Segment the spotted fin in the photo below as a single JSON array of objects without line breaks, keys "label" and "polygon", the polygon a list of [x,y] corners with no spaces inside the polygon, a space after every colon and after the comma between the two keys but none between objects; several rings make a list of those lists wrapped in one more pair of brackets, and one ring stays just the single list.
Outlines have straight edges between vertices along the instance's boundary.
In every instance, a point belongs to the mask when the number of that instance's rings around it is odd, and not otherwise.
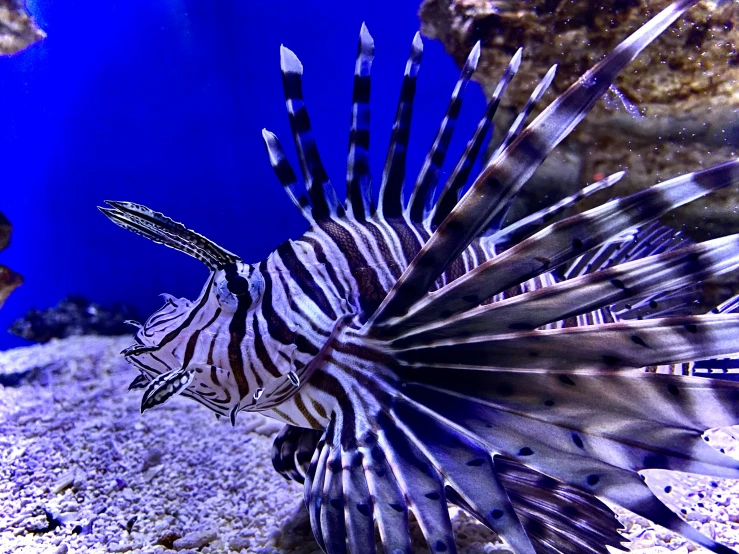
[{"label": "spotted fin", "polygon": [[585,554],[609,554],[608,546],[616,550],[626,550],[623,545],[624,539],[619,532],[622,527],[612,510],[592,494],[582,489],[557,480],[532,469],[512,458],[499,455],[494,458],[496,472],[510,499],[515,511],[531,539],[538,554],[553,554],[581,552]]},{"label": "spotted fin", "polygon": [[[618,531],[621,527],[614,513],[593,495],[581,489],[556,480],[531,469],[509,457],[497,455],[494,459],[495,471],[510,500],[514,510],[532,541],[537,554],[557,554],[561,552],[573,552],[578,548],[590,554],[607,554],[606,545],[621,550],[623,538]],[[356,510],[364,512],[371,510],[381,526],[381,538],[388,552],[395,551],[390,547],[409,546],[405,535],[408,531],[407,509],[396,479],[392,476],[388,461],[378,443],[370,439],[372,445],[353,449],[343,457],[343,473],[353,460],[357,466],[348,471],[352,490],[360,490],[359,499],[370,500]],[[309,470],[311,458],[322,435],[322,431],[286,426],[276,438],[273,447],[273,466],[286,478],[302,483]],[[471,505],[449,487],[445,487],[446,500],[475,514]],[[363,528],[368,543],[374,539],[369,537],[368,528]],[[366,480],[366,487],[362,482],[362,475]],[[383,509],[383,505],[389,506],[391,510]],[[363,518],[353,523],[362,523]]]},{"label": "spotted fin", "polygon": [[[409,401],[425,407],[435,417],[415,424],[437,435],[443,426],[455,426],[481,442],[488,449],[583,492],[586,498],[595,495],[623,506],[716,552],[732,552],[728,548],[704,536],[667,509],[652,494],[637,472],[643,469],[659,468],[735,478],[739,477],[739,463],[705,444],[702,435],[703,429],[737,422],[739,387],[732,383],[714,382],[705,379],[641,373],[615,374],[569,374],[565,372],[505,371],[482,369],[471,371],[426,367],[408,370],[403,390]],[[591,536],[584,547],[565,551],[588,551],[586,546],[596,543]]]},{"label": "spotted fin", "polygon": [[191,383],[195,374],[195,370],[191,368],[181,368],[181,369],[163,374],[152,380],[146,389],[142,397],[141,408],[142,413],[146,410],[162,404],[174,396],[184,391]]},{"label": "spotted fin", "polygon": [[389,552],[411,552],[408,529],[408,512],[412,510],[431,551],[455,553],[456,549],[447,504],[447,487],[455,488],[454,494],[479,511],[485,523],[505,538],[517,552],[533,554],[535,550],[516,515],[504,489],[494,474],[491,456],[479,445],[451,432],[436,434],[434,441],[429,441],[422,428],[414,427],[410,434],[402,419],[407,416],[405,407],[397,405],[402,416],[379,413],[377,431],[367,433],[358,439],[342,440],[347,431],[334,422],[328,427],[311,462],[306,480],[306,501],[318,542],[328,554],[350,551],[354,554],[375,553],[372,518],[377,521],[384,548]]}]

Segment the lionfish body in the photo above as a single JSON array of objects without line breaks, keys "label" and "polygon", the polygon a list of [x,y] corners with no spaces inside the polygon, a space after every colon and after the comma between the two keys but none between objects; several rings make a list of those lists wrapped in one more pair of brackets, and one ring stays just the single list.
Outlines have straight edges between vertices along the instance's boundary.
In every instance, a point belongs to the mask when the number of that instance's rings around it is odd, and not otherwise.
[{"label": "lionfish body", "polygon": [[140,328],[125,356],[142,371],[130,387],[145,388],[141,411],[182,393],[234,421],[239,410],[258,411],[288,424],[274,444],[273,464],[284,476],[305,483],[305,498],[316,540],[327,553],[375,553],[375,525],[386,553],[411,552],[408,522],[412,512],[432,552],[455,552],[448,502],[463,508],[500,535],[516,553],[606,553],[606,545],[622,549],[616,516],[600,499],[617,503],[718,553],[732,551],[696,531],[657,500],[638,471],[656,467],[739,479],[739,463],[704,444],[705,429],[739,423],[739,386],[733,382],[645,371],[644,367],[691,369],[693,362],[739,353],[737,301],[697,316],[692,291],[698,283],[739,267],[739,235],[693,244],[654,222],[667,211],[739,181],[739,161],[676,178],[549,225],[548,221],[579,199],[620,179],[618,173],[534,215],[504,226],[510,203],[539,164],[588,112],[624,66],[697,0],[679,0],[633,34],[525,127],[526,118],[555,75],[549,71],[491,159],[462,195],[502,94],[519,66],[520,50],[509,64],[478,128],[446,182],[438,181],[463,91],[479,58],[479,45],[472,50],[434,143],[407,202],[402,199],[408,131],[422,44],[416,35],[406,69],[393,133],[376,204],[369,172],[369,75],[374,47],[366,27],[361,30],[356,67],[345,203],[339,201],[318,156],[301,92],[302,66],[293,53],[283,47],[281,59],[287,106],[305,186],[304,193],[275,135],[263,132],[270,161],[287,193],[311,225],[300,239],[283,243],[262,263],[250,264],[165,216],[136,204],[115,201],[102,211],[119,225],[202,260],[211,273],[197,301],[167,297],[165,305]]}]

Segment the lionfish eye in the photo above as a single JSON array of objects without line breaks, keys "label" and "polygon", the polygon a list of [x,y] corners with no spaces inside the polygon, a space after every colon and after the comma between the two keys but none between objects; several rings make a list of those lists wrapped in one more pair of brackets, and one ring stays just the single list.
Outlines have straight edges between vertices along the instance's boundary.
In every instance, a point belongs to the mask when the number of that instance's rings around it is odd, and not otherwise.
[{"label": "lionfish eye", "polygon": [[227,279],[227,287],[230,292],[236,296],[241,296],[245,294],[248,294],[250,285],[248,279],[238,275]]},{"label": "lionfish eye", "polygon": [[263,287],[263,280],[260,273],[252,267],[243,265],[231,264],[223,268],[223,274],[217,279],[216,288],[216,295],[222,307],[228,309],[236,309],[237,305],[244,299],[254,301],[259,295]]}]

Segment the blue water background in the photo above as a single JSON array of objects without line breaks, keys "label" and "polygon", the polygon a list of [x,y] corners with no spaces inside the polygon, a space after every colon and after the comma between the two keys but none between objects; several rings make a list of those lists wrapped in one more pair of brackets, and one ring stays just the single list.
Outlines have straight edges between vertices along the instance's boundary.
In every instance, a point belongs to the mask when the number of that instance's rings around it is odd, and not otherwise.
[{"label": "blue water background", "polygon": [[[419,25],[416,0],[379,0],[352,2],[221,0],[124,0],[61,2],[38,0],[27,4],[49,38],[16,57],[0,59],[0,102],[4,119],[0,132],[0,158],[3,192],[0,208],[15,226],[10,248],[0,254],[0,262],[23,274],[25,281],[0,311],[0,349],[28,343],[5,332],[11,322],[32,307],[48,308],[68,294],[80,294],[108,306],[117,301],[133,303],[144,318],[161,305],[161,291],[195,299],[208,273],[199,262],[114,226],[95,208],[105,199],[131,200],[160,210],[254,263],[264,258],[282,241],[300,236],[307,226],[280,187],[269,165],[259,132],[265,127],[279,135],[297,169],[284,103],[279,68],[279,46],[282,42],[297,53],[305,66],[304,91],[322,158],[333,181],[343,197],[354,58],[360,23],[365,20],[376,42],[372,95],[373,175],[380,176],[410,42]],[[415,176],[435,133],[459,71],[438,42],[426,39],[409,152],[409,176]],[[450,160],[458,155],[484,108],[484,96],[477,85],[470,86]]]}]

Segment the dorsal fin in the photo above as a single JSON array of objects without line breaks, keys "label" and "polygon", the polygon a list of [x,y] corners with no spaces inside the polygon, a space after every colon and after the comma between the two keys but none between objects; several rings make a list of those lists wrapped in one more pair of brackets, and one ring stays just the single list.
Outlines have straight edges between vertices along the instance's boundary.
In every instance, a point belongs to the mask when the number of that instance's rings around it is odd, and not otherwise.
[{"label": "dorsal fin", "polygon": [[521,133],[528,117],[549,88],[556,74],[557,64],[554,64],[547,72],[537,85],[522,109],[507,132],[506,136],[490,158],[489,164],[493,162]]},{"label": "dorsal fin", "polygon": [[500,80],[487,106],[484,116],[480,121],[474,134],[468,143],[462,155],[440,193],[438,199],[433,208],[431,218],[431,225],[432,229],[436,228],[446,217],[457,203],[460,191],[467,184],[470,173],[480,151],[488,131],[492,125],[492,120],[496,113],[502,96],[510,82],[517,72],[520,66],[523,49],[519,48],[509,63]]},{"label": "dorsal fin", "polygon": [[280,55],[283,84],[287,110],[296,148],[300,161],[301,171],[306,184],[308,194],[313,204],[313,215],[315,219],[323,219],[344,211],[339,203],[334,189],[328,178],[327,174],[320,158],[312,131],[310,121],[303,97],[302,88],[302,80],[303,66],[295,54],[286,47],[281,46]]},{"label": "dorsal fin", "polygon": [[297,190],[298,180],[292,167],[287,159],[277,136],[263,128],[262,134],[268,154],[271,165],[276,175],[292,202],[309,222],[313,221],[311,211],[310,202],[306,194]]},{"label": "dorsal fin", "polygon": [[418,32],[413,39],[410,56],[406,64],[396,115],[384,169],[379,198],[380,207],[385,218],[396,218],[402,216],[402,191],[405,178],[407,149],[410,133],[410,127],[418,73],[423,53],[423,44]]},{"label": "dorsal fin", "polygon": [[351,213],[357,220],[362,221],[375,212],[371,191],[371,179],[369,154],[370,136],[370,72],[374,55],[374,42],[364,22],[361,27],[355,67],[352,103],[352,112],[347,169],[347,185],[346,204]]},{"label": "dorsal fin", "polygon": [[566,197],[552,205],[520,219],[485,239],[497,247],[516,244],[566,210],[583,199],[615,184],[625,175],[625,170],[611,175],[601,180],[591,184],[574,194]]},{"label": "dorsal fin", "polygon": [[439,180],[439,176],[462,104],[464,92],[471,77],[477,67],[480,55],[480,42],[478,41],[472,49],[463,67],[458,81],[455,86],[445,114],[431,148],[427,155],[410,196],[407,209],[411,220],[418,223],[422,222],[430,212],[432,198]]},{"label": "dorsal fin", "polygon": [[[488,161],[488,165],[494,161],[521,133],[528,117],[539,101],[548,89],[556,73],[557,66],[555,63],[548,71],[535,88],[531,95],[507,132],[506,136]],[[493,233],[499,231],[503,226],[505,219],[517,197],[517,194],[507,200],[506,204],[500,208],[490,224],[487,233]]]}]

